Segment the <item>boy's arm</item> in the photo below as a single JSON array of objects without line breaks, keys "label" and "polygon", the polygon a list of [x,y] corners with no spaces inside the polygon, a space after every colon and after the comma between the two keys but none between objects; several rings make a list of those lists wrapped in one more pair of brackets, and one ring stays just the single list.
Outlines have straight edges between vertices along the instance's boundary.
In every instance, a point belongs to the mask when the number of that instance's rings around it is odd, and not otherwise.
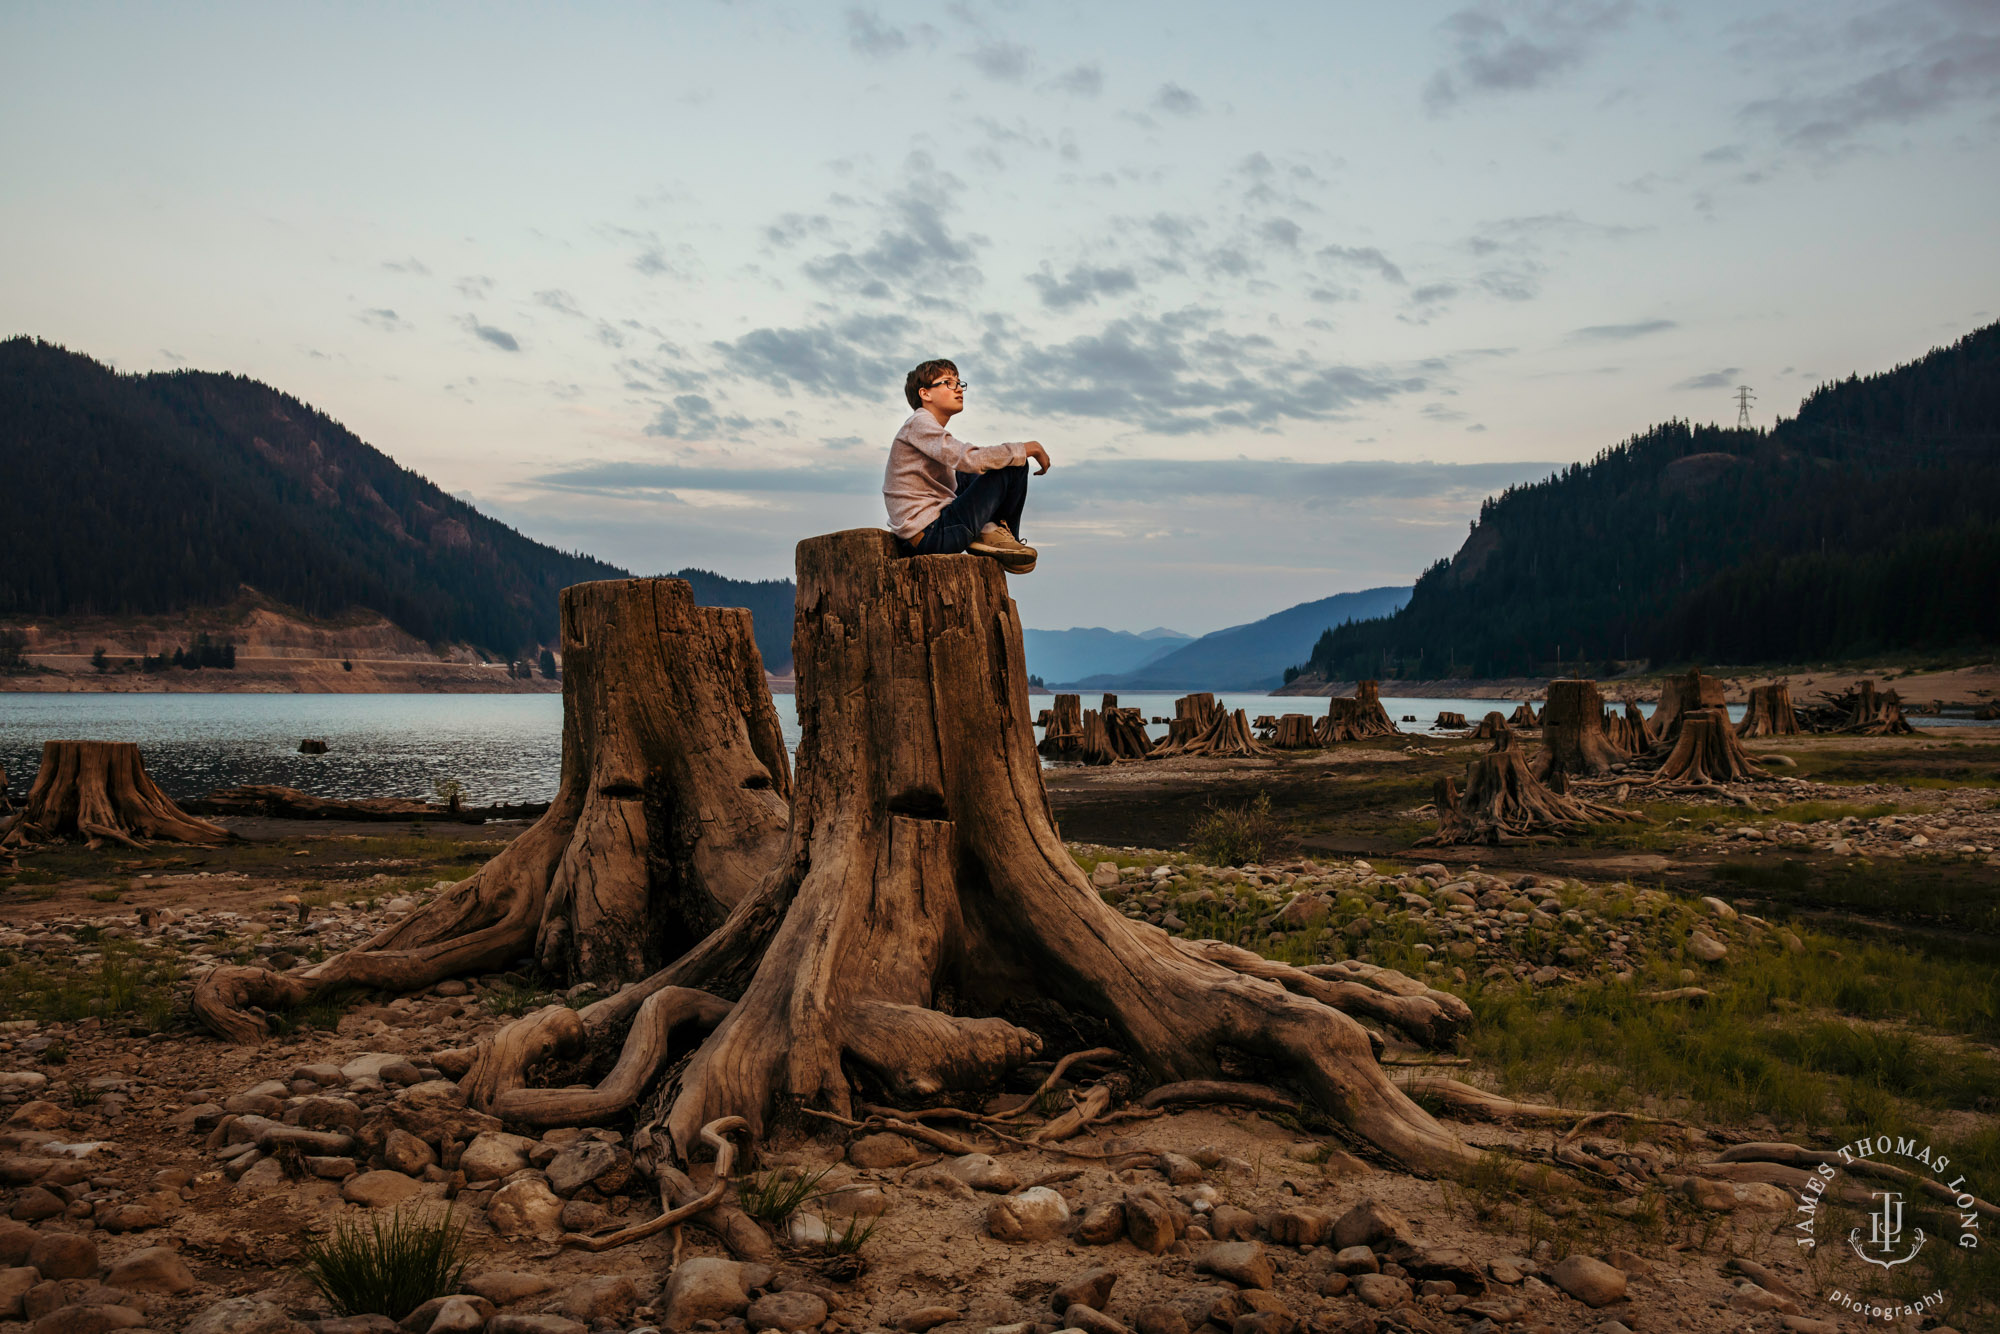
[{"label": "boy's arm", "polygon": [[920,452],[957,472],[978,473],[1019,464],[1030,456],[1030,443],[1016,442],[984,447],[970,445],[953,437],[927,411],[914,415],[903,436]]}]

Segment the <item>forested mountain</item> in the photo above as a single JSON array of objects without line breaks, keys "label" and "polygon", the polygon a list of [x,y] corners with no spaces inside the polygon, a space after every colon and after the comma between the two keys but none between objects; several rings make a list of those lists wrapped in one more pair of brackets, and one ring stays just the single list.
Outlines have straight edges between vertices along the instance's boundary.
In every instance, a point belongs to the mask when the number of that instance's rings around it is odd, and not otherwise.
[{"label": "forested mountain", "polygon": [[[266,385],[235,375],[188,372],[123,376],[86,357],[36,339],[0,341],[0,617],[150,615],[232,603],[245,585],[316,618],[369,608],[432,645],[469,644],[499,658],[532,657],[531,648],[558,643],[556,596],[569,583],[629,576],[608,563],[547,547],[482,514],[368,445],[328,416]],[[751,607],[766,665],[780,669],[790,660],[791,586],[787,580],[750,584],[687,569],[697,602]]]},{"label": "forested mountain", "polygon": [[1282,684],[1285,668],[1323,629],[1350,621],[1386,615],[1404,604],[1412,591],[1408,586],[1378,588],[1340,594],[1296,605],[1250,623],[1213,632],[1182,645],[1131,671],[1087,678],[1076,684],[1084,690],[1266,690]]},{"label": "forested mountain", "polygon": [[1777,663],[2000,644],[2000,324],[1886,373],[1825,384],[1771,430],[1727,430],[1668,421],[1540,482],[1488,499],[1459,553],[1427,570],[1398,615],[1332,629],[1315,644],[1306,669],[1326,679],[1529,675],[1561,669],[1603,671],[1606,661]]}]

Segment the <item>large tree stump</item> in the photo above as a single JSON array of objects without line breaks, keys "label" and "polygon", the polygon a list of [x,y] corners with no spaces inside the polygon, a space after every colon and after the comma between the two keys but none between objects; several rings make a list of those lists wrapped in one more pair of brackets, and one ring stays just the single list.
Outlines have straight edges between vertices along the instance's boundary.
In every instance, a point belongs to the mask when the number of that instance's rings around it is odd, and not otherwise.
[{"label": "large tree stump", "polygon": [[1681,714],[1679,735],[1674,747],[1652,781],[1701,785],[1763,780],[1768,777],[1741,743],[1723,708],[1690,711]]},{"label": "large tree stump", "polygon": [[218,845],[233,837],[226,828],[185,813],[153,783],[145,769],[138,745],[130,742],[50,740],[44,743],[40,765],[21,814],[8,827],[0,846],[11,848],[82,838],[92,850],[109,841],[135,848],[145,846],[143,839]]},{"label": "large tree stump", "polygon": [[525,956],[558,977],[611,987],[647,976],[709,935],[776,862],[785,837],[790,768],[746,610],[697,607],[684,580],[642,579],[581,584],[562,593],[564,726],[560,786],[548,812],[480,871],[355,949],[292,973],[219,967],[197,984],[193,1009],[212,1031],[240,1042],[267,1035],[262,1010],[296,1004],[319,992],[357,986],[408,992],[456,974],[510,967]]},{"label": "large tree stump", "polygon": [[1449,711],[1439,711],[1432,725],[1432,730],[1461,730],[1466,729],[1470,726],[1465,715],[1461,713]]},{"label": "large tree stump", "polygon": [[1737,728],[1737,736],[1745,738],[1799,734],[1800,730],[1792,704],[1788,684],[1777,683],[1752,688],[1745,716]]},{"label": "large tree stump", "polygon": [[1244,710],[1228,711],[1218,707],[1206,729],[1183,746],[1180,753],[1187,756],[1244,757],[1267,754],[1270,749],[1254,737]]},{"label": "large tree stump", "polygon": [[1119,758],[1114,749],[1102,714],[1094,710],[1084,710],[1082,716],[1082,733],[1077,749],[1077,756],[1084,764],[1093,766],[1112,764]]},{"label": "large tree stump", "polygon": [[1322,746],[1397,734],[1397,728],[1380,701],[1378,681],[1358,681],[1354,697],[1331,697],[1327,715],[1316,725],[1316,737]]},{"label": "large tree stump", "polygon": [[1881,692],[1873,680],[1860,680],[1849,694],[1851,704],[1847,718],[1838,730],[1845,733],[1868,735],[1894,735],[1909,734],[1914,730],[1903,715],[1898,692],[1892,689]]},{"label": "large tree stump", "polygon": [[1084,739],[1084,717],[1078,693],[1055,694],[1053,706],[1038,749],[1043,756],[1056,759],[1078,759],[1081,755]]},{"label": "large tree stump", "polygon": [[[798,786],[786,848],[777,870],[708,941],[652,978],[575,1018],[594,1040],[626,1025],[619,1090],[646,1083],[638,1067],[668,1068],[662,1020],[643,1021],[656,997],[687,988],[732,1002],[720,1023],[645,1102],[636,1148],[686,1163],[704,1126],[739,1115],[755,1134],[800,1107],[845,1116],[868,1091],[911,1098],[985,1082],[1034,1053],[1041,1043],[1030,1025],[1052,1005],[1105,1025],[1156,1080],[1218,1079],[1227,1061],[1256,1060],[1393,1159],[1427,1170],[1448,1170],[1478,1157],[1400,1093],[1374,1062],[1367,1032],[1341,1011],[1290,988],[1308,978],[1258,981],[1106,906],[1078,869],[1055,830],[1029,725],[1019,619],[997,564],[967,555],[899,558],[887,533],[865,530],[810,539],[798,547],[799,614],[794,644],[802,738]],[[523,1089],[519,1065],[494,1079],[496,1056],[522,1051],[532,1017],[485,1044],[464,1084],[476,1105],[496,1086],[508,1117],[533,1104],[543,1125],[574,1107],[605,1115],[603,1090]]]},{"label": "large tree stump", "polygon": [[1595,683],[1587,680],[1557,680],[1549,682],[1547,702],[1541,719],[1543,729],[1542,750],[1535,767],[1536,776],[1545,782],[1555,773],[1572,776],[1597,777],[1609,772],[1613,765],[1628,762],[1631,754],[1614,744],[1605,734],[1603,701]]},{"label": "large tree stump", "polygon": [[1314,733],[1314,721],[1310,715],[1291,713],[1277,719],[1270,743],[1275,749],[1292,750],[1316,748],[1319,744]]},{"label": "large tree stump", "polygon": [[[1152,751],[1152,741],[1148,734],[1142,710],[1135,707],[1114,707],[1103,713],[1104,725],[1111,752],[1119,759],[1144,759]],[[1105,697],[1115,700],[1115,695]]]},{"label": "large tree stump", "polygon": [[1525,754],[1510,733],[1501,737],[1493,750],[1468,763],[1463,791],[1454,795],[1443,784],[1435,791],[1440,821],[1438,830],[1418,842],[1418,846],[1474,843],[1499,844],[1541,840],[1557,834],[1576,832],[1592,824],[1635,818],[1623,810],[1552,791],[1537,779],[1525,759]]},{"label": "large tree stump", "polygon": [[1222,711],[1211,692],[1198,692],[1177,698],[1175,705],[1175,716],[1168,724],[1168,734],[1150,753],[1157,758],[1182,753],[1189,744],[1208,731]]},{"label": "large tree stump", "polygon": [[1648,730],[1655,751],[1667,749],[1678,740],[1682,719],[1688,714],[1700,710],[1726,709],[1726,690],[1721,680],[1703,675],[1697,667],[1680,677],[1670,677],[1663,683],[1661,701],[1649,722]]},{"label": "large tree stump", "polygon": [[1506,715],[1494,710],[1486,713],[1473,733],[1473,740],[1491,740],[1512,734]]}]

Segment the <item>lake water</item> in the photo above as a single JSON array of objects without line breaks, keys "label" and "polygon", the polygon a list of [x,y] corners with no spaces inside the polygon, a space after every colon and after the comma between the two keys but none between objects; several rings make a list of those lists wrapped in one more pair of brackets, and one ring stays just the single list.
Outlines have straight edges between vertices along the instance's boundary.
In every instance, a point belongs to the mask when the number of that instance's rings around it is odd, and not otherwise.
[{"label": "lake water", "polygon": [[[325,797],[432,796],[434,783],[451,778],[463,785],[468,804],[550,800],[559,779],[562,702],[559,695],[327,695],[82,693],[46,694],[0,692],[0,760],[17,801],[29,789],[44,741],[52,739],[126,740],[141,745],[148,770],[169,795],[181,800],[240,783],[280,784]],[[1383,705],[1405,730],[1425,730],[1440,711],[1460,712],[1475,720],[1494,708],[1508,714],[1520,700],[1383,697]],[[1317,717],[1327,710],[1323,699],[1225,693],[1218,700],[1251,716],[1303,712]],[[1125,694],[1119,703],[1142,709],[1148,718],[1173,716],[1174,694]],[[793,695],[774,696],[788,746],[796,748],[799,739]],[[297,754],[300,739],[326,739],[330,753],[318,757]],[[1029,704],[1036,712],[1050,704],[1051,696],[1036,693]],[[1964,720],[1917,719],[1925,729]],[[1148,727],[1155,738],[1165,735],[1164,725]]]}]

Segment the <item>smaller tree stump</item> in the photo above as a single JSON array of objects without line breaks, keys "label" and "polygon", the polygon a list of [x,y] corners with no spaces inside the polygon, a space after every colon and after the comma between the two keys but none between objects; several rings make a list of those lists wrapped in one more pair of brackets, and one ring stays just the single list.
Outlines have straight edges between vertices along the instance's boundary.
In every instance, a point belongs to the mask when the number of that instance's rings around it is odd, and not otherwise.
[{"label": "smaller tree stump", "polygon": [[1314,731],[1314,720],[1307,714],[1289,713],[1276,720],[1270,743],[1278,750],[1295,750],[1317,748],[1318,744]]},{"label": "smaller tree stump", "polygon": [[1037,751],[1047,758],[1078,759],[1082,750],[1084,723],[1079,694],[1057,694],[1054,698],[1054,706]]},{"label": "smaller tree stump", "polygon": [[1525,760],[1522,748],[1511,743],[1511,733],[1492,751],[1469,762],[1463,791],[1448,808],[1449,790],[1441,785],[1435,795],[1440,821],[1438,831],[1419,841],[1418,847],[1473,843],[1500,844],[1539,840],[1560,833],[1578,831],[1592,824],[1635,818],[1620,809],[1553,792],[1537,780]]},{"label": "smaller tree stump", "polygon": [[1653,781],[1702,785],[1764,780],[1768,777],[1741,743],[1724,710],[1718,708],[1691,711],[1681,715],[1679,735],[1674,747]]},{"label": "smaller tree stump", "polygon": [[9,827],[0,845],[16,847],[81,838],[94,850],[108,840],[138,849],[148,839],[212,845],[228,842],[233,836],[223,827],[185,813],[155,785],[146,772],[138,745],[128,742],[51,740],[44,744],[40,765],[22,815]]},{"label": "smaller tree stump", "polygon": [[1378,681],[1366,680],[1358,682],[1354,696],[1330,698],[1328,713],[1316,727],[1316,734],[1322,746],[1397,734],[1397,728],[1380,702]]},{"label": "smaller tree stump", "polygon": [[1470,727],[1466,716],[1462,713],[1448,711],[1440,711],[1432,725],[1432,730],[1464,730]]},{"label": "smaller tree stump", "polygon": [[1205,733],[1221,711],[1211,692],[1200,692],[1177,698],[1175,706],[1175,717],[1168,722],[1169,733],[1151,753],[1160,757],[1183,753],[1191,742]]},{"label": "smaller tree stump", "polygon": [[1609,772],[1613,765],[1628,761],[1631,754],[1615,745],[1605,734],[1603,701],[1595,683],[1587,680],[1558,680],[1549,682],[1547,704],[1542,716],[1544,731],[1541,756],[1536,765],[1536,776],[1546,782],[1554,774],[1597,777]]},{"label": "smaller tree stump", "polygon": [[1744,720],[1737,726],[1737,736],[1745,738],[1799,734],[1800,728],[1792,705],[1788,684],[1778,683],[1752,688]]},{"label": "smaller tree stump", "polygon": [[1852,703],[1848,718],[1839,730],[1845,733],[1868,735],[1894,735],[1909,734],[1914,730],[1903,715],[1899,694],[1894,690],[1880,691],[1873,680],[1861,680],[1851,693]]},{"label": "smaller tree stump", "polygon": [[1482,740],[1492,740],[1509,734],[1510,730],[1507,717],[1495,709],[1487,713],[1473,733],[1473,739]]},{"label": "smaller tree stump", "polygon": [[1510,727],[1530,729],[1542,725],[1531,703],[1523,701],[1507,720]]},{"label": "smaller tree stump", "polygon": [[1111,752],[1119,759],[1143,759],[1151,752],[1152,742],[1147,732],[1143,712],[1139,708],[1112,708],[1103,714],[1103,721]]},{"label": "smaller tree stump", "polygon": [[1702,710],[1726,709],[1726,690],[1721,680],[1703,675],[1697,667],[1683,676],[1670,678],[1663,683],[1661,702],[1649,722],[1649,733],[1656,751],[1670,747],[1678,739],[1682,718],[1689,713]]},{"label": "smaller tree stump", "polygon": [[1082,730],[1076,749],[1076,757],[1085,764],[1093,766],[1113,764],[1119,757],[1113,749],[1102,714],[1095,710],[1085,710],[1082,714]]},{"label": "smaller tree stump", "polygon": [[1256,740],[1251,731],[1245,711],[1239,709],[1232,713],[1218,707],[1208,727],[1197,737],[1187,743],[1180,753],[1191,756],[1242,757],[1268,754],[1268,748]]}]

